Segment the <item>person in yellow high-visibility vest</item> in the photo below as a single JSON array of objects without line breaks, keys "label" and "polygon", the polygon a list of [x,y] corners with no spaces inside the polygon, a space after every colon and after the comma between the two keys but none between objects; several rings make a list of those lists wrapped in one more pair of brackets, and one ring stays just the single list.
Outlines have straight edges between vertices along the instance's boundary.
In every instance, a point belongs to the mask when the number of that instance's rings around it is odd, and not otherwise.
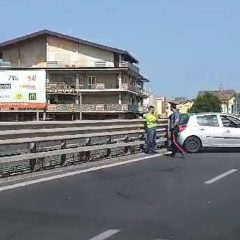
[{"label": "person in yellow high-visibility vest", "polygon": [[148,109],[148,113],[145,116],[146,125],[147,137],[147,153],[150,154],[156,153],[155,146],[156,148],[156,138],[157,122],[159,118],[157,114],[155,112],[155,108],[152,106],[151,105]]}]

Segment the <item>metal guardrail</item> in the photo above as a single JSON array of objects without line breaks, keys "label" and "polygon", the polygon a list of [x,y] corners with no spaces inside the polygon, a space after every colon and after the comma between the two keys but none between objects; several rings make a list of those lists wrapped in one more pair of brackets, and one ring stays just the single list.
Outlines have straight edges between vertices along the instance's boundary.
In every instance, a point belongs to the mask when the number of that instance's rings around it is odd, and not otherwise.
[{"label": "metal guardrail", "polygon": [[[88,121],[66,122],[47,122],[41,123],[37,122],[17,123],[0,123],[0,177],[4,177],[23,173],[27,173],[37,171],[83,163],[83,162],[99,160],[104,158],[110,158],[122,155],[133,154],[144,150],[145,141],[144,120],[107,120],[103,121]],[[157,127],[158,147],[165,146],[166,137],[167,119],[162,119]]]}]

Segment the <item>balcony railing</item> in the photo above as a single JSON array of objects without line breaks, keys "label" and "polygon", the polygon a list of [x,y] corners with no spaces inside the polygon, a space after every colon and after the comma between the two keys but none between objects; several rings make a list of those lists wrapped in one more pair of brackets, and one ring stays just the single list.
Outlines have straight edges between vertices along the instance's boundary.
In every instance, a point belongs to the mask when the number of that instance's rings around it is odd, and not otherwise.
[{"label": "balcony railing", "polygon": [[47,109],[48,112],[80,112],[81,110],[80,105],[76,104],[48,104]]},{"label": "balcony railing", "polygon": [[83,105],[75,104],[48,104],[47,111],[50,112],[96,112],[132,112],[137,113],[138,111],[138,107],[137,105],[119,104],[81,104]]},{"label": "balcony railing", "polygon": [[98,84],[88,85],[89,90],[90,89],[102,90],[106,89],[105,83],[96,83]]},{"label": "balcony railing", "polygon": [[46,92],[49,94],[55,94],[53,93],[58,94],[76,94],[76,93],[75,89],[71,87],[67,84],[63,82],[56,82],[52,83],[47,83],[46,88]]},{"label": "balcony railing", "polygon": [[47,61],[46,65],[50,68],[71,68],[88,67],[97,67],[101,68],[108,67],[114,67],[114,63],[110,62],[102,61]]},{"label": "balcony railing", "polygon": [[139,67],[138,67],[135,65],[129,62],[123,61],[120,63],[120,67],[124,67],[128,68],[133,71],[137,73],[139,73]]},{"label": "balcony railing", "polygon": [[[97,67],[101,68],[108,67],[114,67],[114,63],[110,62],[102,61],[49,61],[45,64],[50,68],[68,68],[87,67]],[[128,68],[133,71],[137,73],[139,73],[139,67],[131,63],[126,61],[122,61],[119,65],[121,67]]]},{"label": "balcony railing", "polygon": [[127,90],[134,92],[135,92],[144,96],[149,96],[149,92],[148,92],[142,88],[135,86],[132,85],[127,83],[123,83],[122,85],[122,89]]},{"label": "balcony railing", "polygon": [[125,90],[137,93],[138,94],[146,97],[149,96],[149,92],[137,86],[132,85],[127,83],[123,83],[121,87],[122,88],[118,88],[113,86],[112,87],[108,85],[106,87],[105,83],[99,83],[92,85],[88,85],[88,87],[80,86],[79,90],[74,87],[76,86],[70,86],[64,82],[50,82],[52,83],[47,83],[46,90],[48,94],[73,94],[73,95],[77,94],[78,91],[85,90],[98,90],[102,91],[107,90],[113,90],[118,91]]}]

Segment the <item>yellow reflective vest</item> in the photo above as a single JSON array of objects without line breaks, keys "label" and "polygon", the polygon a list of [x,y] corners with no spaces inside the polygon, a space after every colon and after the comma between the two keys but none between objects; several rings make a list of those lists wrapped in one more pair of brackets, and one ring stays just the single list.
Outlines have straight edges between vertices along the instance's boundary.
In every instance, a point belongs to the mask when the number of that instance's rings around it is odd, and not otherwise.
[{"label": "yellow reflective vest", "polygon": [[156,128],[157,124],[158,118],[155,114],[149,113],[145,116],[145,117],[147,128]]}]

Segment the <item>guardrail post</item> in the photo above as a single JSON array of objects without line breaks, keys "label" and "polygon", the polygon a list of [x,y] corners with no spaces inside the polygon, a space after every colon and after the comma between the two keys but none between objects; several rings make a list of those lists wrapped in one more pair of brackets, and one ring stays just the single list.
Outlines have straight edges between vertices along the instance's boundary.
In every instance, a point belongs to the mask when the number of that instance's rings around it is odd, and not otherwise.
[{"label": "guardrail post", "polygon": [[[110,135],[107,140],[107,144],[111,144],[112,143],[112,139]],[[107,150],[107,157],[110,157],[111,155],[111,150],[109,147]]]},{"label": "guardrail post", "polygon": [[[34,159],[30,159],[29,166],[30,164],[30,171],[34,171],[36,164],[37,160],[35,157]],[[37,145],[35,141],[34,143],[30,143],[30,153],[36,153],[37,151]]]},{"label": "guardrail post", "polygon": [[[127,145],[124,149],[124,154],[128,154],[130,149],[129,145],[128,147]],[[124,142],[129,142],[130,138],[129,140],[129,135],[126,135],[126,139],[125,137]]]},{"label": "guardrail post", "polygon": [[[86,151],[85,154],[85,162],[89,161],[91,157],[91,151]],[[91,138],[88,138],[86,142],[86,146],[91,146],[91,142],[92,142]]]},{"label": "guardrail post", "polygon": [[[60,164],[61,166],[65,164],[64,163],[66,162],[66,154],[61,154],[61,159]],[[66,140],[61,140],[61,150],[66,149]]]}]

